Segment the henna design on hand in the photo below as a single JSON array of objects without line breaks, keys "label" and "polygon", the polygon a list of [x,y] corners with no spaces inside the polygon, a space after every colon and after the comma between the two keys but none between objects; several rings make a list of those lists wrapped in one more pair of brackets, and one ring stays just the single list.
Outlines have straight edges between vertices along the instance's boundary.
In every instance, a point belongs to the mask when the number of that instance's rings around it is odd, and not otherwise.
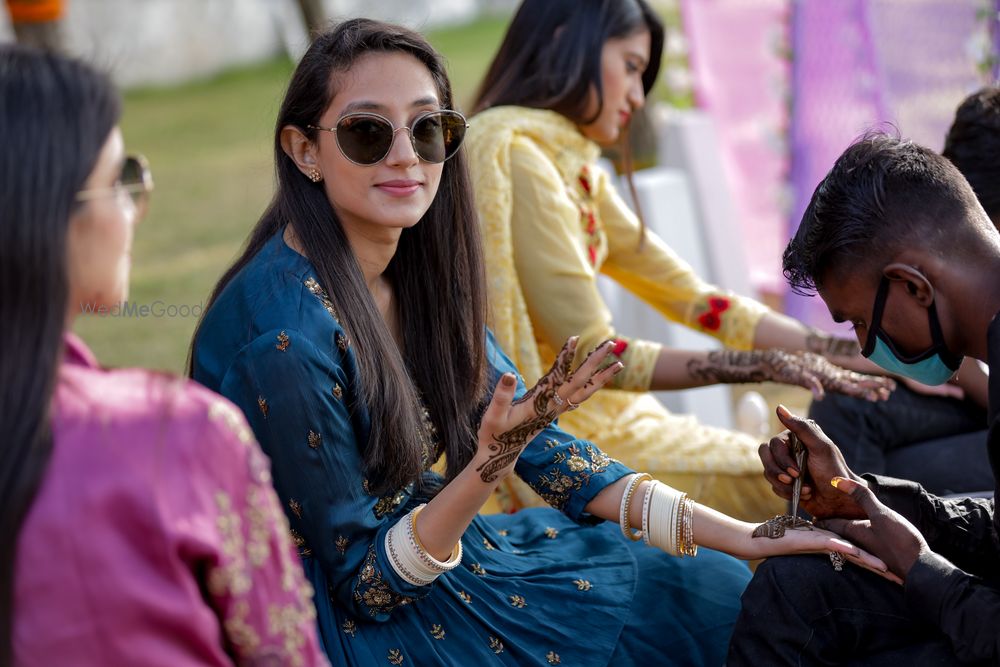
[{"label": "henna design on hand", "polygon": [[689,376],[695,380],[710,383],[751,383],[762,382],[770,379],[765,367],[763,356],[765,352],[757,351],[748,352],[729,350],[717,350],[708,353],[706,360],[691,359],[686,365]]},{"label": "henna design on hand", "polygon": [[555,419],[556,415],[555,411],[550,411],[521,423],[509,430],[499,435],[494,435],[494,442],[489,445],[489,449],[493,452],[486,461],[475,470],[481,473],[481,480],[487,483],[491,483],[496,480],[499,473],[515,462],[527,444],[528,440],[535,432],[544,428]]},{"label": "henna design on hand", "polygon": [[806,349],[810,352],[828,357],[850,357],[857,356],[860,352],[860,346],[856,340],[849,338],[836,337],[811,327],[806,337]]},{"label": "henna design on hand", "polygon": [[527,392],[511,404],[515,406],[533,399],[535,412],[540,416],[547,412],[549,403],[553,398],[557,389],[563,384],[572,380],[571,367],[575,349],[571,339],[566,342],[547,373]]}]

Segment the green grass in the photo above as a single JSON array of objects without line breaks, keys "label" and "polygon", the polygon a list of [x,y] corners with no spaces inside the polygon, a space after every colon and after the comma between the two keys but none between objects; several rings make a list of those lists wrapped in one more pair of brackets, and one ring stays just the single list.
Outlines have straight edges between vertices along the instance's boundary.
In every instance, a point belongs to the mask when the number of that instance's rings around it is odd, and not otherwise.
[{"label": "green grass", "polygon": [[[271,147],[274,122],[293,64],[283,59],[195,83],[170,88],[129,91],[126,95],[122,127],[128,150],[145,154],[150,160],[156,185],[150,212],[137,229],[134,247],[130,302],[191,307],[203,303],[220,275],[235,257],[246,236],[271,197],[273,186]],[[106,366],[137,366],[182,372],[196,317],[154,317],[138,318],[89,316],[78,318],[75,328]],[[447,59],[459,108],[466,107],[501,38],[507,21],[502,18],[486,18],[465,26],[429,33],[431,40]]]}]

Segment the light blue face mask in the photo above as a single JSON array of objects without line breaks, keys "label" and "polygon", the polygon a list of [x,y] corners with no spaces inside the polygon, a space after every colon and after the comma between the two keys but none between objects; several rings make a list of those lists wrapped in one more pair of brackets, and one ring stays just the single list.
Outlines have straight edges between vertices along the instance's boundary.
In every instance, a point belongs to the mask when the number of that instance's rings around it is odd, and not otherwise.
[{"label": "light blue face mask", "polygon": [[927,385],[939,385],[948,381],[958,369],[962,361],[962,357],[951,353],[945,344],[934,302],[929,305],[928,312],[930,328],[933,344],[927,351],[911,357],[906,357],[900,354],[890,338],[880,326],[890,282],[884,275],[878,289],[871,324],[862,355],[890,373],[910,378]]}]

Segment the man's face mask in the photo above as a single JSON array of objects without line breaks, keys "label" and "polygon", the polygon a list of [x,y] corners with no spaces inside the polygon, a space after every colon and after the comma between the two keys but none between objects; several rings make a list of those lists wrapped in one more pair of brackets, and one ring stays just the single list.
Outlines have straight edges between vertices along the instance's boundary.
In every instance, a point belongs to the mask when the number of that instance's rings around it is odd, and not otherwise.
[{"label": "man's face mask", "polygon": [[906,357],[900,354],[890,338],[880,326],[890,283],[889,279],[883,275],[877,293],[871,323],[862,355],[890,373],[907,377],[927,385],[940,385],[949,380],[961,365],[962,357],[952,354],[945,344],[935,304],[932,302],[928,308],[930,331],[933,343],[930,349],[911,357]]}]

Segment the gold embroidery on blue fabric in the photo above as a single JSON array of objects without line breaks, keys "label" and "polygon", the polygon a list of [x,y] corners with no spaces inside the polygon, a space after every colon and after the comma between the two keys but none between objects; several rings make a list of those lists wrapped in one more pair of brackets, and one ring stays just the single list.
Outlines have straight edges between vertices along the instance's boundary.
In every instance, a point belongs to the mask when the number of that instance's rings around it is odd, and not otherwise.
[{"label": "gold embroidery on blue fabric", "polygon": [[322,441],[322,437],[320,434],[310,430],[307,436],[307,441],[310,448],[317,449],[320,447]]},{"label": "gold embroidery on blue fabric", "polygon": [[337,382],[332,389],[332,395],[338,400],[343,400],[343,390],[341,386]]},{"label": "gold embroidery on blue fabric", "polygon": [[404,662],[404,657],[401,653],[399,649],[393,648],[388,651],[387,659],[390,664],[395,665],[400,665]]},{"label": "gold embroidery on blue fabric", "polygon": [[283,352],[286,351],[290,344],[290,339],[285,331],[281,331],[277,337],[278,343],[275,345],[276,349]]},{"label": "gold embroidery on blue fabric", "polygon": [[303,281],[307,289],[315,296],[319,299],[323,306],[332,317],[339,322],[339,317],[327,293],[314,278],[310,277]]},{"label": "gold embroidery on blue fabric", "polygon": [[561,659],[559,655],[553,651],[549,651],[546,656],[546,660],[550,665],[561,664]]},{"label": "gold embroidery on blue fabric", "polygon": [[380,613],[388,614],[397,608],[410,603],[413,599],[403,596],[395,591],[384,581],[382,573],[376,566],[376,551],[373,544],[369,549],[358,576],[353,595],[355,602],[365,605],[373,617]]},{"label": "gold embroidery on blue fabric", "polygon": [[355,635],[357,629],[355,621],[351,620],[345,620],[341,627],[342,627],[343,632],[353,638]]},{"label": "gold embroidery on blue fabric", "polygon": [[335,545],[338,551],[342,555],[344,555],[349,542],[348,538],[340,534],[335,542]]},{"label": "gold embroidery on blue fabric", "polygon": [[470,567],[471,571],[475,574],[479,576],[485,576],[488,572],[478,563],[473,563]]},{"label": "gold embroidery on blue fabric", "polygon": [[484,548],[488,550],[495,550],[494,546],[487,538],[483,538],[482,543],[483,541]]},{"label": "gold embroidery on blue fabric", "polygon": [[269,408],[266,399],[262,396],[258,396],[257,401],[260,411],[265,419],[267,419]]},{"label": "gold embroidery on blue fabric", "polygon": [[291,498],[288,503],[289,507],[292,512],[298,519],[302,519],[302,507],[300,502],[293,498]]},{"label": "gold embroidery on blue fabric", "polygon": [[470,604],[471,604],[472,600],[471,596],[468,594],[463,590],[464,591],[459,591],[459,596],[465,603]]},{"label": "gold embroidery on blue fabric", "polygon": [[504,651],[504,646],[501,640],[495,637],[491,636],[489,641],[490,647],[494,653],[498,655]]},{"label": "gold embroidery on blue fabric", "polygon": [[592,588],[592,584],[587,580],[581,579],[577,579],[572,582],[577,586],[579,591],[590,591]]},{"label": "gold embroidery on blue fabric", "polygon": [[378,499],[373,508],[376,518],[381,519],[395,511],[406,499],[407,495],[404,490],[400,490],[392,494],[388,494]]},{"label": "gold embroidery on blue fabric", "polygon": [[336,344],[339,349],[343,352],[347,351],[348,345],[348,341],[346,337],[343,333],[339,332],[336,335]]},{"label": "gold embroidery on blue fabric", "polygon": [[437,624],[433,624],[431,628],[430,633],[433,638],[437,640],[443,640],[446,634],[444,630],[441,625]]},{"label": "gold embroidery on blue fabric", "polygon": [[529,485],[550,505],[558,509],[564,509],[573,490],[579,491],[593,476],[604,472],[615,460],[590,445],[585,448],[586,457],[581,453],[578,445],[574,443],[567,448],[567,452],[556,452],[552,462],[557,466],[563,465],[573,474],[568,474],[558,467],[553,468],[547,473],[541,475]]},{"label": "gold embroidery on blue fabric", "polygon": [[295,529],[290,529],[290,533],[293,543],[297,549],[300,556],[303,557],[308,557],[312,556],[312,550],[307,545],[303,536],[298,533]]},{"label": "gold embroidery on blue fabric", "polygon": [[511,605],[517,608],[524,608],[526,605],[526,601],[524,597],[520,595],[512,595],[508,598]]},{"label": "gold embroidery on blue fabric", "polygon": [[554,540],[558,536],[559,532],[558,530],[552,527],[547,527],[544,532],[546,537]]}]

